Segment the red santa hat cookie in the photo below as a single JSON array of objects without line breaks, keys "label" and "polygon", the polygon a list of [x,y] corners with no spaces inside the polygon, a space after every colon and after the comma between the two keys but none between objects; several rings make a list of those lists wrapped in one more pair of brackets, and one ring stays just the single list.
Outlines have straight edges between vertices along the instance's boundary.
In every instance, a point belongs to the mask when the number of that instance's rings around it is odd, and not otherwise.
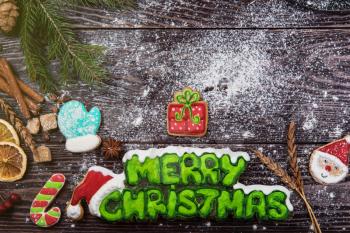
[{"label": "red santa hat cookie", "polygon": [[113,190],[124,187],[124,174],[116,174],[109,170],[105,168],[97,166],[94,166],[89,169],[82,182],[76,187],[74,191],[71,199],[67,207],[66,212],[68,217],[74,220],[78,220],[82,219],[84,212],[81,203],[82,200],[85,200],[89,207],[89,212],[97,216],[100,216],[99,208],[100,204],[105,196],[107,195]]},{"label": "red santa hat cookie", "polygon": [[325,145],[317,149],[311,154],[309,168],[310,168],[310,172],[314,180],[322,184],[333,184],[339,182],[345,178],[348,172],[348,157],[350,150],[350,134],[348,136]]}]

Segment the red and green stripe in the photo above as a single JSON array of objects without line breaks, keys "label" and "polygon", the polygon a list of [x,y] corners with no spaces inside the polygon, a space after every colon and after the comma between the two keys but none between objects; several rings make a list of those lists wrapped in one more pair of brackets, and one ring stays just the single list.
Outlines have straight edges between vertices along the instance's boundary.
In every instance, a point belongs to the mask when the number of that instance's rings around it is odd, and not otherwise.
[{"label": "red and green stripe", "polygon": [[55,225],[59,220],[61,215],[61,211],[58,207],[54,207],[46,212],[46,208],[48,207],[65,184],[65,176],[62,174],[54,174],[45,184],[44,186],[36,196],[32,203],[30,211],[30,215],[31,219],[37,226],[42,227],[49,227]]}]

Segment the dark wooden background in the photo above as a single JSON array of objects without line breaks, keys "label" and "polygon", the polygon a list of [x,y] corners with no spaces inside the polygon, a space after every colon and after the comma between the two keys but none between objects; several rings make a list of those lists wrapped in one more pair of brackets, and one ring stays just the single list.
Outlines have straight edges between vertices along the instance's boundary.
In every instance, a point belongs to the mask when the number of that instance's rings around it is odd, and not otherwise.
[{"label": "dark wooden background", "polygon": [[[307,196],[312,204],[324,232],[350,232],[350,177],[341,183],[331,186],[323,186],[314,182],[307,171],[310,152],[316,147],[345,135],[350,131],[348,120],[350,109],[350,14],[312,11],[285,0],[262,0],[256,1],[220,0],[216,1],[196,0],[139,0],[138,9],[127,12],[114,12],[83,7],[65,12],[74,21],[76,30],[82,40],[91,43],[105,45],[107,49],[105,64],[112,76],[102,86],[91,87],[81,83],[72,84],[62,89],[73,98],[83,101],[88,107],[99,106],[103,113],[103,123],[99,134],[103,137],[111,136],[125,143],[125,150],[136,148],[163,147],[172,144],[200,146],[229,147],[234,150],[244,150],[248,148],[259,148],[287,168],[286,139],[286,128],[291,118],[298,123],[297,137],[299,157]],[[0,194],[4,196],[13,191],[20,193],[25,200],[11,212],[0,216],[0,232],[6,232],[160,232],[247,232],[254,231],[277,232],[310,232],[310,222],[303,203],[295,194],[292,199],[296,210],[288,221],[276,223],[251,221],[247,222],[228,219],[222,222],[196,219],[180,221],[170,221],[160,220],[155,223],[119,223],[111,224],[87,214],[82,222],[73,223],[64,216],[54,228],[41,229],[33,225],[29,219],[29,208],[34,197],[52,173],[61,172],[67,176],[67,184],[54,203],[63,210],[72,193],[72,189],[90,165],[99,164],[120,172],[122,168],[121,161],[105,161],[98,150],[83,154],[72,154],[64,150],[64,138],[57,132],[52,134],[48,144],[53,154],[53,161],[46,164],[34,164],[28,149],[29,164],[26,174],[21,181],[7,184],[0,182]],[[188,85],[200,90],[209,104],[209,127],[207,136],[198,139],[169,137],[166,132],[166,106],[171,100],[173,92]],[[22,78],[26,79],[25,68],[18,38],[0,36],[0,42],[3,46],[2,56],[8,58]],[[242,183],[281,184],[278,178],[262,166],[253,155],[247,171],[240,179]],[[14,106],[14,101],[1,95]],[[40,135],[36,140],[42,142]]]}]

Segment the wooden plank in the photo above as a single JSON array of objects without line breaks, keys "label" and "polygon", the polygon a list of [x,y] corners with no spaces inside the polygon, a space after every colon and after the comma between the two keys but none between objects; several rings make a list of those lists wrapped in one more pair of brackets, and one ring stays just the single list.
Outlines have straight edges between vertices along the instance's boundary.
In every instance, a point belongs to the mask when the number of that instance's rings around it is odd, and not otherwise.
[{"label": "wooden plank", "polygon": [[[296,4],[294,0],[262,0],[256,1],[252,0],[234,1],[220,0],[216,1],[198,0],[189,0],[185,1],[179,0],[138,0],[138,9],[126,12],[123,12],[84,7],[79,7],[76,9],[66,9],[65,14],[74,21],[76,27],[83,28],[91,27],[96,28],[287,28],[310,27],[349,27],[349,22],[350,16],[349,12],[339,13],[335,13],[311,10]],[[324,1],[323,7],[328,1]]]},{"label": "wooden plank", "polygon": [[[286,126],[292,118],[298,123],[297,140],[303,143],[323,143],[346,135],[349,131],[348,116],[349,110],[350,80],[348,76],[350,68],[349,43],[350,30],[252,30],[248,31],[234,30],[202,30],[198,31],[178,30],[155,30],[125,31],[102,30],[98,31],[81,31],[81,35],[86,42],[104,45],[108,48],[105,64],[111,74],[111,78],[106,80],[103,86],[88,87],[84,84],[73,84],[63,88],[74,98],[84,101],[88,107],[99,106],[104,116],[101,136],[112,136],[124,142],[147,143],[228,143],[285,143]],[[205,100],[209,102],[209,128],[207,136],[197,139],[168,136],[166,130],[166,108],[168,103],[172,101],[172,93],[186,86],[190,86],[201,91]],[[3,36],[0,42],[4,47],[3,55],[11,61],[20,73],[21,77],[25,77],[23,59],[17,40]],[[53,137],[54,142],[62,141],[62,137],[58,138]]]},{"label": "wooden plank", "polygon": [[[28,218],[31,201],[50,175],[55,172],[63,172],[67,177],[67,184],[53,204],[64,210],[66,201],[70,199],[73,187],[78,183],[89,166],[97,164],[110,168],[117,172],[122,172],[122,160],[112,161],[106,161],[99,155],[98,151],[82,154],[73,154],[65,152],[62,144],[50,144],[55,160],[47,164],[34,164],[31,159],[25,178],[18,182],[6,184],[0,183],[1,194],[6,194],[15,190],[23,197],[23,202],[14,208],[12,212],[0,216],[0,232],[12,230],[19,232],[37,232],[42,231],[33,225]],[[260,231],[264,229],[268,232],[307,232],[310,226],[310,222],[302,202],[294,193],[291,199],[295,210],[292,217],[286,221],[281,223],[249,221],[239,221],[230,219],[223,221],[192,219],[187,220],[169,221],[161,219],[155,223],[123,223],[109,224],[88,214],[87,207],[84,221],[73,223],[64,216],[60,223],[49,231],[53,232],[96,232],[112,230],[116,232],[152,232],[156,231],[163,232],[197,232],[201,231],[208,232],[223,231],[221,232],[238,231],[249,232],[256,228]],[[350,178],[342,183],[334,186],[325,186],[317,185],[310,177],[307,169],[309,152],[317,145],[298,145],[298,152],[307,195],[324,230],[335,231],[349,228],[350,216],[349,212],[350,198],[347,194]],[[243,183],[248,184],[259,183],[271,185],[281,183],[278,178],[260,164],[259,160],[252,155],[246,171],[239,180]],[[286,146],[277,144],[265,145],[226,145],[218,144],[212,145],[204,144],[197,144],[194,146],[205,147],[214,147],[218,148],[229,147],[233,150],[245,150],[250,147],[262,149],[264,153],[270,156],[280,163],[283,167],[287,167]],[[137,148],[144,149],[151,147],[165,147],[165,144],[142,145],[138,144],[125,144],[125,150]]]}]

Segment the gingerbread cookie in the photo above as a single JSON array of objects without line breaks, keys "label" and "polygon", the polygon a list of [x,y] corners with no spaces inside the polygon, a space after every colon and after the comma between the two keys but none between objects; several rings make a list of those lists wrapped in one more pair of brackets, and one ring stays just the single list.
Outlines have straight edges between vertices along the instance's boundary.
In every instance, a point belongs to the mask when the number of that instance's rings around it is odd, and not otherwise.
[{"label": "gingerbread cookie", "polygon": [[99,146],[101,142],[101,138],[97,135],[96,135],[101,123],[101,112],[97,107],[93,107],[89,113],[81,102],[77,101],[68,101],[60,108],[58,116],[58,124],[59,128],[62,133],[66,138],[66,149],[74,153],[85,152],[93,150]]},{"label": "gingerbread cookie", "polygon": [[105,168],[95,166],[90,168],[82,182],[75,189],[67,209],[67,216],[77,221],[83,217],[83,209],[81,205],[81,200],[85,199],[92,215],[100,217],[108,221],[132,221],[137,220],[142,221],[155,220],[160,216],[167,219],[196,218],[194,217],[224,219],[230,217],[239,219],[286,220],[293,208],[290,202],[290,191],[281,186],[253,185],[246,186],[238,182],[239,177],[245,170],[250,157],[246,152],[233,152],[229,149],[198,148],[171,146],[161,149],[135,150],[127,152],[123,158],[124,166],[124,173],[116,174]]},{"label": "gingerbread cookie", "polygon": [[310,158],[310,164],[309,166],[310,172],[315,181],[322,184],[331,184],[338,183],[346,177],[348,173],[348,158],[350,150],[350,136],[346,136],[345,138],[332,142],[321,147],[313,151]]},{"label": "gingerbread cookie", "polygon": [[178,136],[187,136],[200,137],[205,135],[207,131],[208,117],[208,109],[207,102],[203,101],[200,101],[200,93],[189,88],[186,88],[182,91],[176,92],[174,95],[174,102],[168,105],[167,114],[167,130],[169,135]]},{"label": "gingerbread cookie", "polygon": [[53,174],[50,178],[45,184],[44,186],[36,196],[32,203],[30,210],[30,217],[34,224],[40,227],[50,227],[54,225],[59,221],[61,214],[61,210],[57,207],[52,207],[50,210],[46,211],[59,192],[63,187],[65,183],[65,176],[62,174]]}]

